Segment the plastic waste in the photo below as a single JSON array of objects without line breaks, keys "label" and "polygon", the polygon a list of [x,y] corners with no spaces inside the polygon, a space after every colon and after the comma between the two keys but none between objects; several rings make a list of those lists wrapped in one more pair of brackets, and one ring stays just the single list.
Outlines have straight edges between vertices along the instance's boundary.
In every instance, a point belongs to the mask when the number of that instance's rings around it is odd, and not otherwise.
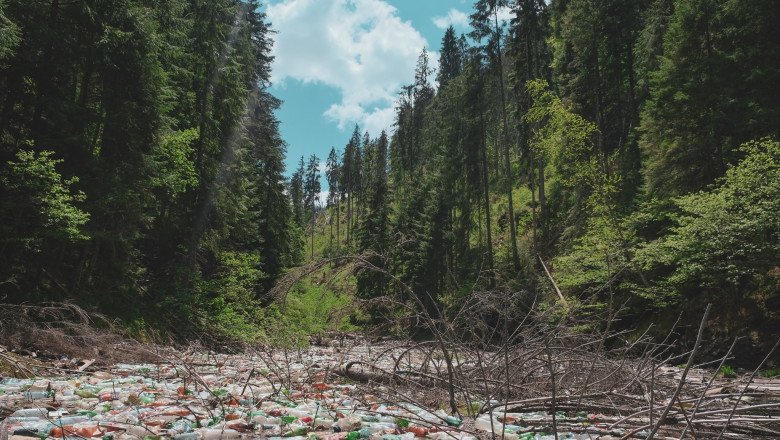
[{"label": "plastic waste", "polygon": [[[426,438],[433,440],[476,440],[474,436],[460,431],[463,425],[471,426],[471,422],[439,409],[425,408],[412,403],[383,401],[380,393],[371,397],[356,385],[330,382],[339,355],[332,349],[319,347],[300,351],[296,356],[280,357],[270,364],[249,357],[207,354],[188,360],[193,363],[187,367],[167,364],[117,364],[109,370],[78,374],[70,377],[25,379],[0,379],[0,406],[17,409],[0,423],[0,440],[21,440],[21,436],[52,439],[56,438],[121,440],[144,439],[204,440],[254,438],[318,440],[411,440]],[[522,421],[549,418],[545,412],[516,414],[494,411],[492,418],[488,413],[478,416],[472,425],[481,437],[489,437],[491,431],[505,440],[538,440],[547,438],[528,431]],[[558,413],[557,417],[572,422],[590,423],[589,428],[597,429],[598,416],[585,413],[570,414]],[[562,432],[558,438],[568,438]],[[588,436],[572,437],[581,440]]]}]

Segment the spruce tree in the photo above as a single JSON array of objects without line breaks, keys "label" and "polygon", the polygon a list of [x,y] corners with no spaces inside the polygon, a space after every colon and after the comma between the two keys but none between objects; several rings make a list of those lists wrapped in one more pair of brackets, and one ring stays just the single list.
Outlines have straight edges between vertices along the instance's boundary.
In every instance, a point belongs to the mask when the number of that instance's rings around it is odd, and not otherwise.
[{"label": "spruce tree", "polygon": [[[371,173],[368,179],[371,185],[366,188],[367,196],[367,213],[361,220],[359,236],[361,249],[372,251],[369,262],[378,268],[383,269],[389,242],[388,230],[389,226],[389,211],[387,164],[388,146],[388,136],[383,130],[375,143],[372,156]],[[357,282],[358,294],[363,297],[375,297],[384,295],[386,288],[385,276],[373,270],[366,270],[359,273]]]},{"label": "spruce tree", "polygon": [[321,187],[319,165],[319,158],[313,154],[310,157],[305,170],[304,193],[304,205],[310,213],[310,219],[309,219],[311,239],[311,258],[314,259],[314,239],[316,223],[316,214],[317,204],[320,200],[320,195]]},{"label": "spruce tree", "polygon": [[487,55],[491,69],[498,79],[501,121],[500,138],[499,142],[502,147],[505,188],[508,204],[507,215],[510,231],[510,243],[512,263],[515,270],[519,269],[520,264],[517,246],[517,238],[513,196],[514,182],[512,169],[508,136],[507,103],[503,60],[504,56],[502,50],[503,28],[499,23],[498,16],[498,8],[508,7],[508,2],[504,0],[478,0],[475,4],[475,11],[471,16],[471,23],[473,30],[470,35],[479,42],[487,37],[487,42],[483,49]]},{"label": "spruce tree", "polygon": [[[326,180],[328,184],[328,197],[326,205],[331,209],[331,213],[335,207],[336,217],[336,230],[337,232],[336,239],[337,247],[340,237],[338,232],[339,224],[339,213],[340,207],[339,198],[339,184],[340,176],[339,157],[335,147],[332,147],[328,156],[326,163]],[[332,247],[333,237],[333,220],[329,220],[330,226],[330,244]]]},{"label": "spruce tree", "polygon": [[462,62],[463,64],[461,49],[455,35],[455,31],[453,26],[448,26],[442,39],[442,44],[440,54],[439,68],[436,79],[441,90],[445,85],[458,76],[462,72]]},{"label": "spruce tree", "polygon": [[298,225],[303,225],[305,221],[305,204],[304,200],[305,196],[304,190],[305,168],[304,158],[301,156],[298,167],[290,179],[290,196],[293,208],[294,219]]},{"label": "spruce tree", "polygon": [[658,69],[650,75],[650,97],[644,108],[641,125],[641,145],[645,159],[643,170],[647,191],[650,195],[665,198],[703,189],[724,173],[728,164],[734,162],[739,156],[735,149],[740,143],[759,136],[776,135],[780,132],[776,123],[780,110],[777,87],[772,85],[780,64],[780,44],[772,33],[780,12],[772,1],[720,2],[709,0],[684,0],[676,3],[663,42],[663,52]]}]

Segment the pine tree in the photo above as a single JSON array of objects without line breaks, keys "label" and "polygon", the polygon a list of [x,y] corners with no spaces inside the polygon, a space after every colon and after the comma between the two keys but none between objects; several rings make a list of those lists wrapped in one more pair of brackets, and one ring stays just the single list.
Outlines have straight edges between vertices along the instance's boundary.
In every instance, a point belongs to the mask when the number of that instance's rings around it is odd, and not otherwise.
[{"label": "pine tree", "polygon": [[431,102],[435,94],[434,90],[428,79],[432,72],[432,69],[429,64],[430,60],[426,49],[424,47],[418,58],[415,70],[415,79],[413,91],[412,137],[411,156],[419,158],[422,148],[422,128],[426,109]]},{"label": "pine tree", "polygon": [[519,269],[520,265],[517,247],[516,226],[513,196],[514,181],[513,177],[508,138],[508,132],[507,109],[502,46],[503,28],[499,25],[498,14],[498,9],[502,7],[508,7],[508,2],[504,0],[478,0],[475,4],[475,11],[471,16],[471,23],[473,30],[471,36],[479,42],[487,36],[487,42],[484,49],[488,56],[490,67],[498,79],[500,104],[501,121],[500,144],[502,144],[505,187],[508,203],[507,214],[510,231],[510,245],[514,270]]},{"label": "pine tree", "polygon": [[304,190],[305,168],[304,158],[301,156],[297,170],[293,174],[290,181],[290,195],[292,202],[294,217],[295,220],[298,225],[303,225],[305,221],[304,219],[305,213],[305,194]]},{"label": "pine tree", "polygon": [[[340,175],[339,156],[334,146],[332,147],[328,156],[326,163],[326,180],[328,184],[328,196],[327,205],[332,211],[335,205],[336,217],[336,238],[337,248],[340,239],[339,230],[339,220],[340,200],[339,187]],[[329,220],[330,226],[330,244],[332,247],[333,237],[333,220]]]},{"label": "pine tree", "polygon": [[727,3],[708,0],[677,1],[663,43],[663,52],[658,70],[650,74],[650,96],[642,114],[641,131],[641,146],[646,159],[643,169],[648,194],[664,198],[702,189],[724,173],[727,164],[734,162],[739,155],[734,150],[740,143],[756,137],[778,134],[777,117],[780,113],[780,101],[776,87],[770,85],[780,64],[777,55],[780,51],[780,43],[772,35],[772,26],[780,15],[775,3],[766,1]]},{"label": "pine tree", "polygon": [[347,204],[346,211],[346,224],[347,228],[346,233],[346,241],[348,248],[352,243],[354,232],[353,226],[354,222],[353,215],[355,192],[357,179],[359,154],[358,150],[360,147],[360,133],[359,128],[356,124],[352,135],[344,150],[342,164],[342,171],[341,175],[342,179],[342,195],[346,200]]},{"label": "pine tree", "polygon": [[272,112],[280,106],[280,101],[264,90],[255,90],[250,97],[249,106],[249,116],[246,127],[249,152],[250,178],[254,183],[251,192],[251,198],[253,225],[257,229],[250,234],[256,237],[252,244],[254,248],[258,249],[263,271],[267,276],[264,282],[264,289],[268,290],[285,268],[294,265],[293,237],[289,226],[293,215],[289,197],[285,192],[284,179],[284,161],[286,146],[279,133],[279,122]]},{"label": "pine tree", "polygon": [[305,170],[304,195],[304,205],[309,211],[311,216],[309,221],[310,225],[311,243],[311,257],[314,258],[314,239],[316,223],[316,215],[317,203],[320,199],[321,184],[320,180],[319,159],[314,153],[310,157]]},{"label": "pine tree", "polygon": [[450,81],[457,77],[462,72],[462,56],[461,49],[455,35],[455,31],[453,26],[449,26],[445,32],[442,41],[442,45],[440,54],[439,69],[436,78],[440,89],[447,85]]},{"label": "pine tree", "polygon": [[[374,144],[376,146],[371,155],[372,163],[370,167],[371,173],[368,179],[370,186],[366,188],[368,198],[366,215],[361,220],[359,236],[361,249],[373,251],[368,261],[379,269],[384,269],[384,263],[389,246],[389,210],[387,165],[388,145],[388,136],[383,130]],[[357,282],[358,294],[366,298],[384,296],[386,289],[385,275],[372,270],[359,272]]]}]

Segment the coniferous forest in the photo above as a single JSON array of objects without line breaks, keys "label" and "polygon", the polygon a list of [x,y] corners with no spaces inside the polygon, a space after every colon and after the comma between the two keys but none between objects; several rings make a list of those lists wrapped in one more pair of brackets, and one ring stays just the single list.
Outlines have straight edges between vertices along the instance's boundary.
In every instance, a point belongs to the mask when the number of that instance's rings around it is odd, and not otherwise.
[{"label": "coniferous forest", "polygon": [[[150,327],[182,339],[205,332],[260,338],[281,322],[288,327],[298,325],[278,292],[278,282],[318,262],[326,272],[359,261],[353,274],[318,289],[343,290],[352,306],[336,300],[334,308],[354,308],[344,322],[360,329],[393,321],[397,332],[426,338],[393,304],[410,304],[437,319],[483,292],[505,293],[520,318],[528,307],[564,305],[565,313],[604,318],[609,325],[646,331],[660,339],[680,321],[694,332],[705,307],[712,303],[710,352],[724,352],[733,336],[743,336],[740,353],[749,358],[772,348],[780,328],[780,86],[780,4],[772,0],[476,0],[470,16],[471,33],[459,36],[451,26],[442,37],[437,68],[425,49],[397,98],[394,125],[381,133],[354,132],[325,157],[301,157],[296,170],[285,171],[286,147],[274,112],[282,103],[269,92],[274,32],[257,0],[0,0],[0,303],[70,302],[120,320],[134,332]],[[312,280],[297,288],[299,301],[323,301],[305,296]],[[511,21],[498,22],[501,8],[510,8]]]}]

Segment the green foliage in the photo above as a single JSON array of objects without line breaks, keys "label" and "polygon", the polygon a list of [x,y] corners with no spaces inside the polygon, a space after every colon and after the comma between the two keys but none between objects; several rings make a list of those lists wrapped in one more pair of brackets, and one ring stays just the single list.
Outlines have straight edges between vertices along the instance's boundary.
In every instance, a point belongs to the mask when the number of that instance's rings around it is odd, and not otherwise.
[{"label": "green foliage", "polygon": [[15,301],[68,299],[127,320],[135,334],[144,334],[143,325],[161,326],[182,335],[198,334],[208,325],[218,333],[260,337],[251,323],[261,318],[265,294],[278,276],[298,259],[297,235],[284,183],[285,147],[274,112],[281,103],[267,91],[270,79],[271,43],[269,26],[257,0],[76,2],[0,1],[0,158],[2,165],[0,295]]},{"label": "green foliage", "polygon": [[[780,259],[780,195],[780,142],[765,139],[746,143],[739,149],[745,157],[739,164],[729,169],[717,185],[709,190],[681,197],[674,201],[680,212],[673,217],[674,224],[669,233],[640,247],[637,252],[636,259],[645,270],[659,271],[663,267],[668,275],[661,276],[658,282],[642,293],[652,298],[684,298],[689,292],[704,291],[711,297],[731,296],[747,291],[746,286],[757,286],[763,279],[771,279],[770,272]],[[772,295],[779,294],[777,283],[768,283]]]},{"label": "green foliage", "polygon": [[734,368],[728,365],[723,365],[718,372],[723,378],[736,378],[737,376],[736,372]]},{"label": "green foliage", "polygon": [[739,157],[736,147],[743,142],[762,137],[778,135],[777,119],[780,109],[776,88],[770,85],[777,69],[780,45],[772,30],[780,16],[775,3],[763,0],[744,2],[705,0],[686,0],[674,2],[674,11],[663,39],[663,53],[658,62],[658,68],[649,75],[650,89],[641,120],[641,144],[645,159],[643,166],[647,191],[652,195],[661,198],[671,197],[703,189],[724,173],[728,164],[734,164]]},{"label": "green foliage", "polygon": [[350,321],[352,314],[351,310],[352,298],[347,294],[335,292],[327,286],[317,284],[309,280],[305,280],[293,288],[287,297],[284,305],[281,309],[279,319],[274,325],[279,327],[273,337],[280,340],[284,338],[301,340],[307,339],[308,335],[321,334],[326,331],[353,331],[357,329]]},{"label": "green foliage", "polygon": [[7,59],[14,53],[16,47],[19,43],[21,39],[18,26],[16,25],[4,15],[5,2],[0,0],[0,63],[4,62]]},{"label": "green foliage", "polygon": [[152,159],[154,163],[155,175],[151,180],[152,185],[163,190],[166,194],[167,198],[171,199],[191,188],[195,187],[198,183],[198,178],[192,158],[194,151],[192,147],[193,143],[200,137],[197,129],[187,129],[187,130],[169,133],[165,135],[152,153]]},{"label": "green foliage", "polygon": [[[267,293],[284,270],[303,261],[305,249],[312,257],[371,252],[370,262],[411,287],[401,291],[384,276],[364,269],[338,287],[365,299],[394,293],[399,301],[421,300],[431,314],[457,306],[470,292],[494,288],[499,281],[530,294],[550,292],[538,258],[550,263],[554,276],[580,310],[603,313],[607,296],[640,312],[716,300],[739,313],[772,315],[778,300],[780,248],[778,145],[780,110],[777,81],[780,44],[775,36],[780,10],[773,1],[655,0],[476,1],[471,19],[474,48],[450,27],[443,36],[437,90],[429,82],[432,71],[427,50],[418,57],[413,83],[401,88],[392,137],[354,131],[340,154],[333,148],[327,160],[328,208],[318,211],[319,158],[302,159],[289,180],[284,175],[286,149],[275,114],[281,103],[270,94],[272,32],[257,0],[193,0],[97,2],[43,2],[0,0],[0,293],[15,301],[72,299],[128,319],[130,330],[144,336],[146,325],[170,326],[177,318],[188,323],[174,330],[191,335],[206,329],[225,338],[252,340],[274,338],[298,344],[307,333],[350,328],[346,317],[335,313],[352,300],[310,280],[290,294],[287,305],[272,305]],[[506,7],[513,18],[504,26],[496,22]],[[747,306],[761,302],[760,313]]]},{"label": "green foliage", "polygon": [[0,236],[4,246],[20,245],[23,251],[40,251],[51,240],[78,241],[88,239],[84,227],[90,216],[78,206],[84,202],[85,196],[83,192],[71,190],[78,182],[78,178],[64,179],[55,167],[64,160],[54,158],[54,152],[45,150],[38,153],[31,151],[21,150],[16,153],[16,160],[7,162],[0,171],[0,193],[2,197],[0,203]]},{"label": "green foliage", "polygon": [[626,253],[627,246],[625,234],[628,225],[624,223],[616,224],[608,218],[603,216],[595,216],[589,220],[585,232],[577,240],[569,252],[560,256],[553,261],[559,286],[568,291],[583,291],[587,293],[602,293],[614,285],[616,281],[615,277],[630,268],[630,254]]},{"label": "green foliage", "polygon": [[217,272],[215,277],[201,282],[198,287],[201,296],[207,301],[208,315],[201,317],[204,326],[212,330],[214,336],[220,335],[224,337],[255,342],[265,337],[264,330],[261,324],[263,320],[263,310],[258,307],[256,300],[257,290],[265,275],[260,269],[260,258],[255,254],[240,252],[221,252],[218,257]]},{"label": "green foliage", "polygon": [[592,140],[597,130],[596,126],[581,116],[566,109],[561,100],[550,90],[546,81],[542,80],[528,81],[527,88],[533,104],[524,117],[526,121],[537,126],[534,132],[531,144],[534,152],[555,168],[557,174],[568,187],[574,187],[585,184],[592,184],[595,176],[591,168],[590,158],[595,154]]},{"label": "green foliage", "polygon": [[767,369],[762,371],[761,374],[763,377],[770,378],[774,378],[780,376],[780,369],[776,368],[770,368],[772,369]]}]

